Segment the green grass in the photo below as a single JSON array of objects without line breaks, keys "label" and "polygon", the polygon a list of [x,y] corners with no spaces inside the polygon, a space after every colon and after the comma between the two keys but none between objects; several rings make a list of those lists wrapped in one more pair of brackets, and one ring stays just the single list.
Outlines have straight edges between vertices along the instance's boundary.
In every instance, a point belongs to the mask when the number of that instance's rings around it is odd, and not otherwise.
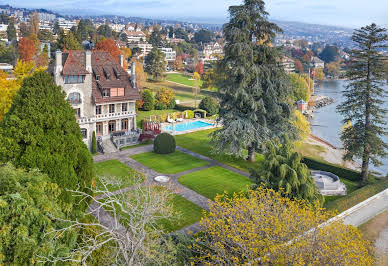
[{"label": "green grass", "polygon": [[147,140],[139,144],[134,145],[121,148],[120,150],[124,150],[131,149],[139,147],[148,145],[153,144],[153,140]]},{"label": "green grass", "polygon": [[[209,143],[210,137],[209,139],[209,134],[217,129],[212,129],[208,130],[199,131],[182,135],[175,136],[177,145],[205,156],[238,169],[248,172],[250,168],[257,166],[253,163],[249,162],[242,158],[237,158],[232,156],[224,155],[216,155],[212,153],[212,147]],[[264,156],[256,153],[256,161],[259,163],[264,160]]]},{"label": "green grass", "polygon": [[177,194],[173,194],[173,199],[170,201],[173,206],[173,211],[177,214],[175,218],[171,219],[161,219],[159,223],[163,228],[167,232],[173,232],[180,229],[200,221],[203,214],[203,209],[197,205],[189,201],[183,197]]},{"label": "green grass", "polygon": [[183,185],[212,200],[214,199],[217,194],[223,194],[225,190],[229,195],[246,189],[248,185],[253,183],[247,178],[231,171],[225,169],[221,167],[216,166],[199,171],[184,175],[177,180]]},{"label": "green grass", "polygon": [[[182,74],[176,73],[170,73],[172,74],[167,74],[167,80],[170,81],[182,84],[188,86],[194,86],[194,81],[192,78],[192,76],[187,76]],[[202,86],[202,81],[200,81],[200,86]]]},{"label": "green grass", "polygon": [[110,160],[102,162],[95,163],[97,179],[96,182],[97,188],[101,187],[101,183],[99,177],[107,177],[115,181],[117,180],[120,185],[114,183],[107,185],[109,191],[115,191],[119,189],[133,185],[136,180],[136,176],[140,176],[142,179],[142,175],[133,169],[118,160]]},{"label": "green grass", "polygon": [[306,156],[318,159],[323,159],[321,155],[320,154],[325,152],[326,150],[325,148],[319,145],[317,145],[306,143],[298,143],[296,146],[295,151],[299,152],[300,153],[304,156]]},{"label": "green grass", "polygon": [[141,127],[141,122],[144,118],[148,118],[149,116],[156,115],[168,114],[169,113],[179,112],[179,110],[172,109],[168,109],[166,110],[159,110],[143,111],[139,111],[138,110],[136,119],[137,123],[137,127]]},{"label": "green grass", "polygon": [[175,151],[174,153],[168,154],[157,154],[153,152],[150,152],[134,155],[130,157],[144,165],[160,173],[169,174],[174,174],[186,171],[192,169],[200,167],[208,164],[208,162],[199,159],[179,151]]}]

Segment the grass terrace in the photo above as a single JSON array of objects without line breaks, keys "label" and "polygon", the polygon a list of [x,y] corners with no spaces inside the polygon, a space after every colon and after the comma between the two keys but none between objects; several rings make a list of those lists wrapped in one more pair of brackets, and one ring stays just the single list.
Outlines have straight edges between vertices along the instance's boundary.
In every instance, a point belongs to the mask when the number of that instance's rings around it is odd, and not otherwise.
[{"label": "grass terrace", "polygon": [[[183,74],[177,73],[169,73],[171,74],[167,74],[167,80],[170,81],[182,84],[188,86],[194,86],[194,78],[193,80],[192,76],[188,76]],[[202,86],[203,81],[200,81],[200,86]]]},{"label": "grass terrace", "polygon": [[[110,191],[115,191],[133,185],[137,176],[143,179],[143,175],[118,160],[110,160],[102,162],[95,163],[97,177],[96,182],[97,188],[102,186],[99,177],[109,177],[113,182],[107,186]],[[116,180],[118,184],[114,184]]]},{"label": "grass terrace", "polygon": [[160,173],[169,174],[175,174],[203,166],[207,165],[209,163],[179,151],[175,151],[174,153],[168,154],[157,154],[153,152],[149,152],[140,154],[132,155],[131,158],[148,167]]},{"label": "grass terrace", "polygon": [[148,116],[159,115],[166,114],[170,113],[179,112],[179,110],[171,109],[167,109],[165,110],[160,110],[142,111],[138,111],[136,117],[137,127],[141,127],[141,121],[145,118],[150,117]]},{"label": "grass terrace", "polygon": [[221,167],[215,166],[188,174],[181,176],[178,180],[181,184],[212,200],[214,199],[217,194],[223,194],[225,190],[228,194],[232,194],[235,192],[246,190],[248,186],[253,183],[249,179],[245,177]]}]

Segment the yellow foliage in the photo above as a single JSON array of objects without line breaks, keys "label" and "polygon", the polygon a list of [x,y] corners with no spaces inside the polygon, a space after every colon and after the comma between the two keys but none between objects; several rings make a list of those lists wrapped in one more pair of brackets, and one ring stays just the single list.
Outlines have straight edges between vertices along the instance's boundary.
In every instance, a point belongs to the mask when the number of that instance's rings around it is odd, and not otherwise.
[{"label": "yellow foliage", "polygon": [[8,75],[2,71],[0,71],[0,121],[2,120],[4,116],[8,111],[12,104],[13,98],[20,86],[19,82],[18,81],[13,79],[7,80]]},{"label": "yellow foliage", "polygon": [[14,68],[14,74],[18,81],[20,82],[25,78],[30,76],[33,74],[35,65],[33,61],[31,61],[23,62],[22,60],[18,60],[16,65]]},{"label": "yellow foliage", "polygon": [[200,254],[196,259],[199,263],[211,265],[239,265],[243,264],[258,265],[372,265],[373,261],[371,256],[370,243],[362,238],[357,228],[345,225],[341,222],[334,222],[325,226],[319,226],[333,215],[316,205],[310,206],[301,201],[281,197],[280,193],[262,187],[255,190],[250,190],[228,197],[227,194],[217,196],[214,202],[210,202],[210,207],[209,211],[200,222],[205,232],[197,237],[191,248]]},{"label": "yellow foliage", "polygon": [[174,94],[172,90],[168,88],[160,88],[157,92],[155,98],[160,102],[166,105],[169,105],[174,98]]},{"label": "yellow foliage", "polygon": [[296,110],[295,110],[294,114],[294,118],[292,122],[292,123],[296,128],[300,137],[300,138],[302,141],[306,139],[311,133],[310,123],[308,122],[306,118],[300,111]]}]

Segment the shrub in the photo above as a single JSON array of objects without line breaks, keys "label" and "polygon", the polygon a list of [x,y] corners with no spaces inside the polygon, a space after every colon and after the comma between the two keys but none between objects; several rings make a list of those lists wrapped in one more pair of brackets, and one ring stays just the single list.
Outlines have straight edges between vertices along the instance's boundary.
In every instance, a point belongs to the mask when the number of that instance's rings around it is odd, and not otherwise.
[{"label": "shrub", "polygon": [[213,115],[217,114],[219,110],[219,106],[217,102],[211,97],[210,96],[206,96],[206,97],[202,99],[199,105],[199,108],[204,110],[207,111],[209,115]]},{"label": "shrub", "polygon": [[92,138],[92,154],[96,154],[97,153],[97,149],[96,136],[95,131],[93,131]]},{"label": "shrub", "polygon": [[151,90],[147,89],[145,89],[142,93],[142,99],[144,103],[143,104],[143,110],[148,111],[153,110],[154,108],[155,103],[155,99],[154,98]]},{"label": "shrub", "polygon": [[330,172],[340,177],[341,178],[347,179],[353,181],[360,181],[361,179],[361,175],[359,172],[349,169],[320,160],[315,159],[308,157],[304,157],[303,159],[303,163],[305,163],[310,169]]},{"label": "shrub", "polygon": [[167,154],[172,153],[175,151],[176,147],[176,142],[174,136],[171,135],[167,133],[161,133],[155,138],[154,143],[154,152],[160,154]]},{"label": "shrub", "polygon": [[194,118],[194,112],[191,110],[186,110],[182,113],[185,113],[183,114],[185,119],[188,118],[186,119],[190,119]]},{"label": "shrub", "polygon": [[156,101],[155,104],[154,109],[157,110],[165,110],[167,109],[167,105],[159,101]]},{"label": "shrub", "polygon": [[163,104],[166,106],[168,106],[174,98],[174,94],[172,90],[168,88],[161,88],[157,90],[156,94],[155,99],[162,104]]}]

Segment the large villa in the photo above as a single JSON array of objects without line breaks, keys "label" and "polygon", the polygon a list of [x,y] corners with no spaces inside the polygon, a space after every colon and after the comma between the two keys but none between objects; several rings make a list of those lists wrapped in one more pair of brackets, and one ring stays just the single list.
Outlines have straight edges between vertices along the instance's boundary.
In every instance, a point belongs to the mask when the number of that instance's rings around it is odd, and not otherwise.
[{"label": "large villa", "polygon": [[123,56],[121,55],[115,60],[108,52],[86,50],[88,51],[57,51],[55,55],[55,62],[50,68],[56,84],[61,86],[66,94],[66,96],[73,108],[82,133],[85,144],[90,148],[92,144],[92,137],[93,131],[104,140],[109,139],[111,135],[116,132],[128,132],[136,129],[136,100],[140,98],[136,85],[134,65],[132,68],[131,77],[123,67]]}]

